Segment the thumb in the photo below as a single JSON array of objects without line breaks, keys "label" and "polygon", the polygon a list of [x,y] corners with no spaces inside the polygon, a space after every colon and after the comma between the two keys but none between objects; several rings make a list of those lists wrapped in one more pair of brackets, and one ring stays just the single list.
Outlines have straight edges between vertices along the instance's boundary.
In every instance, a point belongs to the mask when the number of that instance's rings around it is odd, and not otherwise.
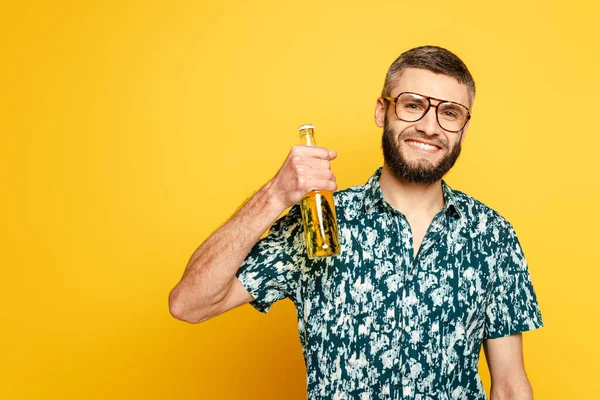
[{"label": "thumb", "polygon": [[332,150],[328,150],[329,154],[329,160],[333,160],[333,159],[337,158],[338,154],[336,151]]}]

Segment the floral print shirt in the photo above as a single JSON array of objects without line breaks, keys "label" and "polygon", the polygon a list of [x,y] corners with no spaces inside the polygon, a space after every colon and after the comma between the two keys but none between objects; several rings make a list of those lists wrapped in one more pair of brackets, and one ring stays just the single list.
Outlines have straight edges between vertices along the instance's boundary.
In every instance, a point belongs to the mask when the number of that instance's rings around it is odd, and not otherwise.
[{"label": "floral print shirt", "polygon": [[275,301],[288,298],[294,302],[297,311],[298,329],[307,371],[308,398],[313,399],[401,399],[428,400],[487,399],[477,370],[482,340],[506,336],[542,327],[542,320],[523,252],[512,226],[496,212],[468,195],[452,189],[442,180],[445,207],[434,217],[415,258],[410,225],[405,217],[384,200],[379,183],[381,167],[365,184],[334,193],[342,251],[340,256],[312,260],[307,258],[299,205],[295,206],[272,226],[268,236],[257,242],[238,271],[237,277],[255,299],[251,305],[265,314]]}]

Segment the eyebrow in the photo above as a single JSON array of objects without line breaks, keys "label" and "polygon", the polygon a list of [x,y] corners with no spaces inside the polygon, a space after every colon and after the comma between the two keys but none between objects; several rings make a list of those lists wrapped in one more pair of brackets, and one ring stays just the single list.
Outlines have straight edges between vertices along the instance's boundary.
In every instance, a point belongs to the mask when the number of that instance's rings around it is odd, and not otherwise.
[{"label": "eyebrow", "polygon": [[453,102],[446,101],[438,104],[444,104],[445,107],[455,109],[463,109],[465,108],[458,104]]},{"label": "eyebrow", "polygon": [[[470,107],[459,102],[450,100],[442,99],[437,98],[432,96],[426,95],[416,92],[404,91],[400,91],[400,93],[404,93],[409,94],[414,98],[416,96],[421,96],[427,99],[434,100],[440,102],[440,104],[443,103],[452,104],[453,107],[458,107],[458,109],[466,109],[469,113],[470,111]],[[396,98],[398,95],[394,96],[393,97],[390,92],[390,97]]]}]

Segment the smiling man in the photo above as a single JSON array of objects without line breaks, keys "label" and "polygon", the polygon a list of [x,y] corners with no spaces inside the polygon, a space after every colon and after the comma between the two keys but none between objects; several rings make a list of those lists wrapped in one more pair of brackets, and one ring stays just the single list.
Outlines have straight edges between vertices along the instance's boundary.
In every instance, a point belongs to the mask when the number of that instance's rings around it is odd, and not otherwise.
[{"label": "smiling man", "polygon": [[[298,203],[309,190],[333,190],[337,188],[329,163],[338,154],[324,148],[295,146],[274,178],[261,188],[238,212],[199,247],[190,260],[182,278],[170,295],[170,312],[178,319],[199,323],[247,302],[261,312],[267,312],[275,301],[288,297],[296,304],[299,332],[307,370],[308,396],[312,399],[387,399],[446,400],[487,398],[478,374],[479,353],[483,344],[492,379],[491,399],[532,399],[532,392],[523,364],[521,332],[542,327],[542,320],[522,249],[512,226],[495,211],[462,192],[450,188],[442,178],[456,162],[467,131],[475,94],[475,83],[465,64],[450,51],[430,45],[405,51],[388,70],[382,94],[376,101],[375,123],[383,129],[382,145],[385,162],[365,184],[334,193],[342,248],[341,256],[311,260],[307,258]],[[261,235],[288,206],[293,206],[288,214],[273,224],[267,237],[259,240]]]}]

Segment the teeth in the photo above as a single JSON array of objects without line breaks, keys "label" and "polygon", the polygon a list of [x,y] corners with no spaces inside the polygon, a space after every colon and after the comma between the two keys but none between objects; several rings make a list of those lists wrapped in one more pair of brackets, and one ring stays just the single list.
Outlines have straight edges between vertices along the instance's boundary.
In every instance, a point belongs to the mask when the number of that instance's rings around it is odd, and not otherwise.
[{"label": "teeth", "polygon": [[410,141],[406,142],[415,147],[416,147],[427,150],[436,150],[439,149],[435,146],[430,145],[418,142]]}]

